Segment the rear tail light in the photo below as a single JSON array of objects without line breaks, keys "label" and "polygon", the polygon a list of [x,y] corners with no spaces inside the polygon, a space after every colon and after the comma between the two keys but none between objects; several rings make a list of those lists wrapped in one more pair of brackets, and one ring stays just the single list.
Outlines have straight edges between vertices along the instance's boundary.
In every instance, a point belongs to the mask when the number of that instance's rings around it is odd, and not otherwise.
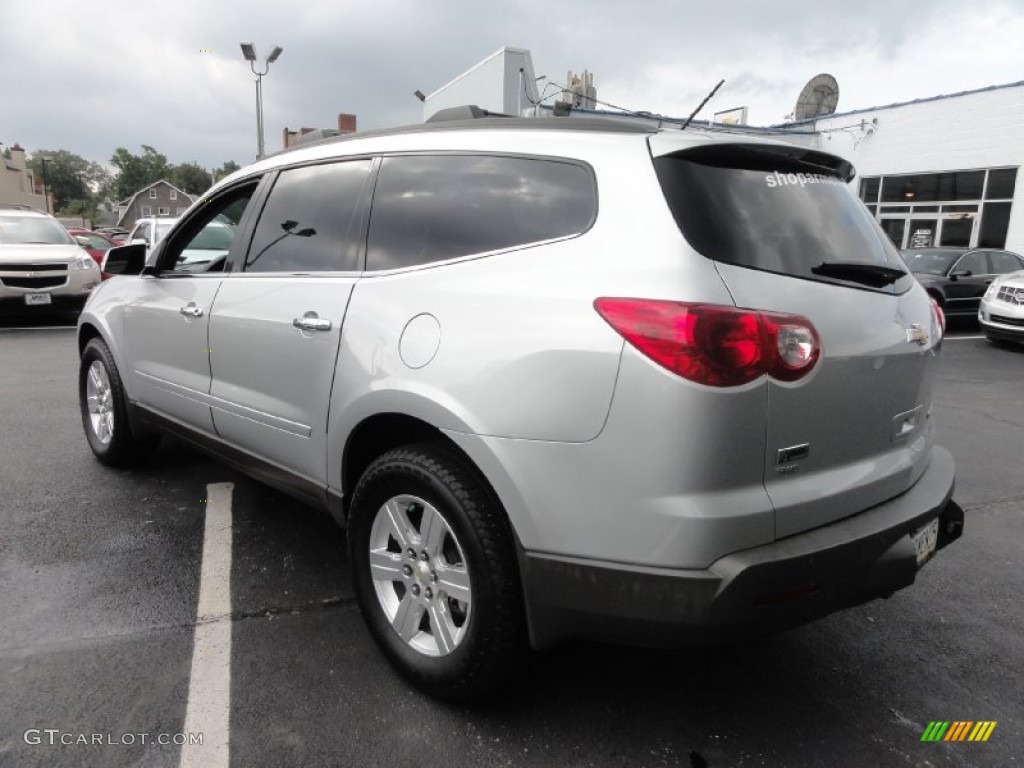
[{"label": "rear tail light", "polygon": [[725,387],[745,384],[764,374],[783,381],[794,381],[808,374],[814,367],[820,355],[820,340],[811,322],[801,316],[713,305],[627,298],[599,298],[594,303],[595,308],[614,329],[642,353],[663,367],[689,380],[711,386]]},{"label": "rear tail light", "polygon": [[943,310],[937,301],[933,298],[931,298],[931,303],[936,322],[939,332],[939,340],[944,337],[946,326],[946,321]]}]

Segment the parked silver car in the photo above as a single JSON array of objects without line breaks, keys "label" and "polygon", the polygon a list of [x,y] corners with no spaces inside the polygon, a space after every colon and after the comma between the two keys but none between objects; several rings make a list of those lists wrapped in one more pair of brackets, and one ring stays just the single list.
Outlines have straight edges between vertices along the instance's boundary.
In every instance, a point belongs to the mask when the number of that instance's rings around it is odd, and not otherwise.
[{"label": "parked silver car", "polygon": [[0,306],[11,308],[35,308],[80,310],[91,292],[101,281],[100,268],[83,247],[84,240],[76,240],[52,215],[20,205],[0,205]]},{"label": "parked silver car", "polygon": [[[803,622],[911,585],[921,564],[961,534],[964,513],[951,500],[955,469],[950,454],[934,444],[931,408],[942,336],[941,315],[847,184],[854,170],[838,157],[776,142],[599,120],[487,118],[349,136],[277,154],[222,180],[146,257],[138,244],[110,250],[104,269],[129,276],[99,287],[79,321],[81,411],[88,441],[101,462],[123,464],[151,450],[154,428],[169,431],[332,513],[347,527],[354,590],[373,636],[398,669],[435,695],[462,699],[493,688],[512,671],[528,644],[542,649],[576,636],[672,645],[734,639]],[[189,271],[181,257],[219,216],[237,232],[218,271]]]},{"label": "parked silver car", "polygon": [[988,339],[995,341],[1024,342],[1024,270],[997,276],[989,286],[981,301],[978,313],[978,318],[981,328]]}]

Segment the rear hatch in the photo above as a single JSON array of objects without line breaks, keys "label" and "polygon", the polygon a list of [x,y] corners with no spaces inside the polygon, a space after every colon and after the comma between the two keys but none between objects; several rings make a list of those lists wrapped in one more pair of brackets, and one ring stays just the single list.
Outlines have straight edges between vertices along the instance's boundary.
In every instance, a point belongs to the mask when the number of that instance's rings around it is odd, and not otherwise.
[{"label": "rear hatch", "polygon": [[857,513],[908,490],[926,469],[932,445],[930,410],[942,333],[928,297],[905,268],[895,248],[847,185],[854,172],[846,161],[820,152],[781,144],[742,144],[682,145],[681,138],[665,132],[650,139],[655,168],[670,208],[685,238],[696,251],[714,263],[738,307],[797,314],[810,319],[820,337],[820,360],[809,375],[791,383],[768,379],[764,483],[775,509],[777,539]]}]

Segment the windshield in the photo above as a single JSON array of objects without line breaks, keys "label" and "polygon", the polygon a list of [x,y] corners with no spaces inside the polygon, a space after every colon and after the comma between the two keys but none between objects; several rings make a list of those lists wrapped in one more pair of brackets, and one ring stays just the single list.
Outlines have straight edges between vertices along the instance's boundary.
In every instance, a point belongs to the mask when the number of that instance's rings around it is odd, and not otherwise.
[{"label": "windshield", "polygon": [[[794,148],[781,149],[735,145],[705,147],[655,158],[655,168],[668,204],[686,240],[700,253],[711,260],[822,282],[857,283],[855,267],[864,265],[864,271],[894,270],[895,279],[872,288],[889,292],[907,290],[913,283],[896,250],[841,175],[809,150],[800,156]],[[820,269],[825,264],[845,266],[846,271]]]},{"label": "windshield", "polygon": [[0,220],[0,244],[57,244],[61,245],[74,244],[73,240],[67,231],[59,223],[52,219],[30,216],[2,216]]},{"label": "windshield", "polygon": [[962,255],[963,251],[917,250],[908,250],[901,254],[911,272],[921,274],[944,275],[952,265],[956,259]]}]

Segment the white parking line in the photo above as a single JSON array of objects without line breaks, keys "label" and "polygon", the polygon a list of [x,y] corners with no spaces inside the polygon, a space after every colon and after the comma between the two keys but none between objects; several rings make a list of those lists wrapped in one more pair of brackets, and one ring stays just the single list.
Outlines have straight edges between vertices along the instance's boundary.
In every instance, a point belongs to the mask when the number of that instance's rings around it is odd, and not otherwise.
[{"label": "white parking line", "polygon": [[232,482],[207,485],[205,528],[196,626],[185,724],[183,730],[185,734],[202,734],[202,744],[192,744],[188,738],[180,751],[181,768],[226,768],[229,763],[231,637],[231,591],[230,586],[232,535]]}]

